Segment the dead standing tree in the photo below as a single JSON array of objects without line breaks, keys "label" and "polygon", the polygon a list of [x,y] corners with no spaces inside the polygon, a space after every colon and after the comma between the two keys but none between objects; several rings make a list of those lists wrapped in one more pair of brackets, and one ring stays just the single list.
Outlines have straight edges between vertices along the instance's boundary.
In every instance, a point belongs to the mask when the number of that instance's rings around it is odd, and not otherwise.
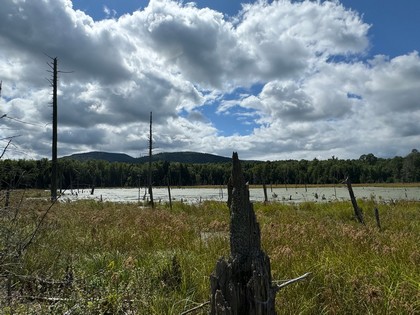
[{"label": "dead standing tree", "polygon": [[249,191],[244,178],[237,153],[234,152],[232,174],[228,186],[228,205],[230,209],[230,240],[231,254],[228,260],[221,259],[217,262],[215,270],[210,278],[211,288],[211,314],[275,314],[275,295],[279,288],[272,283],[270,262],[269,258],[261,248],[260,228],[255,215],[252,204],[249,200]]},{"label": "dead standing tree", "polygon": [[152,141],[152,112],[150,112],[150,123],[149,142],[149,153],[148,172],[148,189],[150,197],[150,204],[153,209],[154,207],[153,193],[152,184],[152,148],[153,150]]},{"label": "dead standing tree", "polygon": [[52,159],[51,182],[51,201],[55,201],[57,199],[58,177],[57,147],[58,138],[57,134],[58,114],[57,96],[58,84],[58,73],[72,73],[70,72],[58,71],[58,61],[57,57],[53,58],[47,55],[52,61],[49,63],[47,63],[51,70],[46,70],[52,74],[52,79],[47,79],[50,83],[53,89],[52,104],[52,110],[53,108],[52,117]]},{"label": "dead standing tree", "polygon": [[57,198],[57,176],[58,172],[57,163],[57,116],[58,118],[57,111],[57,82],[58,78],[57,73],[58,73],[57,66],[57,58],[52,58],[52,63],[49,64],[52,69],[53,77],[51,84],[53,88],[53,95],[52,106],[53,110],[52,117],[53,126],[52,131],[52,159],[51,182],[51,201],[55,201]]}]

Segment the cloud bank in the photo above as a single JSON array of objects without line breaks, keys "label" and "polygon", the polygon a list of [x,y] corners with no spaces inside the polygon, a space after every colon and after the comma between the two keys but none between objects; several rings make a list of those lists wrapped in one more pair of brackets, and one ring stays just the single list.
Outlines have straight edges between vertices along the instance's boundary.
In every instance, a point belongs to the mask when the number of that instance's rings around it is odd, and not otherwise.
[{"label": "cloud bank", "polygon": [[[347,9],[338,2],[292,2],[284,0],[246,4],[236,16],[229,17],[210,9],[168,0],[153,0],[143,9],[115,18],[116,10],[104,6],[107,19],[95,21],[85,13],[73,8],[71,0],[48,0],[40,1],[4,0],[0,12],[0,78],[3,82],[0,104],[0,115],[7,114],[0,122],[0,144],[17,135],[6,155],[11,158],[38,158],[50,156],[51,136],[51,88],[45,78],[49,77],[46,55],[58,57],[60,70],[73,72],[59,74],[59,155],[92,150],[123,152],[135,156],[146,155],[149,113],[153,111],[155,151],[199,151],[229,156],[232,151],[239,151],[242,158],[267,160],[328,158],[333,155],[343,158],[357,158],[362,154],[371,152],[378,156],[405,155],[418,146],[420,113],[418,90],[420,86],[420,57],[416,51],[390,59],[385,54],[366,58],[369,48],[369,27],[357,12]],[[221,132],[218,120],[232,120],[240,132]],[[244,128],[252,120],[252,129]]]}]

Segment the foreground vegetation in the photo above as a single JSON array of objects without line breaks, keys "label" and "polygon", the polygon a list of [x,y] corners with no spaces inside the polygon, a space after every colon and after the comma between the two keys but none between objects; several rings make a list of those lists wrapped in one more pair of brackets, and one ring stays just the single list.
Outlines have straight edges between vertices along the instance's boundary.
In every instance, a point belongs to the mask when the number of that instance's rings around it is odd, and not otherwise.
[{"label": "foreground vegetation", "polygon": [[[23,191],[12,192],[11,205],[1,208],[0,247],[0,309],[3,314],[123,314],[179,314],[209,300],[209,277],[219,257],[229,255],[229,212],[225,204],[208,201],[198,205],[174,203],[171,211],[165,204],[154,210],[135,204],[104,203],[92,201],[80,201],[76,203],[57,203],[48,211],[50,203],[42,198],[27,198]],[[287,204],[253,204],[260,224],[263,247],[270,257],[273,279],[280,281],[311,272],[311,276],[306,280],[284,288],[276,296],[278,314],[419,314],[420,307],[420,203],[404,201],[391,204],[377,204],[373,201],[358,200],[365,213],[366,226],[357,223],[352,217],[353,211],[350,202]],[[382,230],[377,228],[373,212],[374,207],[379,208]],[[28,241],[42,219],[43,223],[32,241]],[[203,307],[194,314],[206,314],[209,308]],[[2,193],[0,202],[5,202]]]}]

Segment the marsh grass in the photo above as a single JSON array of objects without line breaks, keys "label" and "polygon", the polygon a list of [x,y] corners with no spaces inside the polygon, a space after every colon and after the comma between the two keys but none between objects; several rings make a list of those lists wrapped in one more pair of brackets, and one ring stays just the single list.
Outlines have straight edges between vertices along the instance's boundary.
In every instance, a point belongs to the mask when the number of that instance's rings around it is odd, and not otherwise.
[{"label": "marsh grass", "polygon": [[[175,202],[171,211],[165,204],[154,210],[135,204],[108,203],[85,200],[74,203],[59,203],[54,206],[33,244],[13,267],[2,265],[17,276],[13,280],[13,299],[10,305],[0,301],[3,314],[57,314],[71,310],[71,314],[179,314],[209,299],[209,276],[220,256],[229,256],[229,211],[224,203],[206,202],[194,206]],[[415,202],[400,202],[392,204],[378,204],[370,200],[358,201],[364,211],[366,226],[360,225],[354,220],[350,202],[286,204],[276,203],[254,204],[261,231],[263,247],[270,257],[273,279],[281,281],[296,277],[306,272],[313,272],[310,278],[282,289],[278,294],[276,301],[278,314],[415,314],[420,312],[420,248],[420,204]],[[30,229],[49,204],[45,201],[29,199],[20,205],[20,228]],[[383,230],[377,229],[373,212],[374,206],[379,208]],[[2,278],[1,301],[5,301],[4,282]],[[203,308],[201,312],[205,315],[209,309]]]}]

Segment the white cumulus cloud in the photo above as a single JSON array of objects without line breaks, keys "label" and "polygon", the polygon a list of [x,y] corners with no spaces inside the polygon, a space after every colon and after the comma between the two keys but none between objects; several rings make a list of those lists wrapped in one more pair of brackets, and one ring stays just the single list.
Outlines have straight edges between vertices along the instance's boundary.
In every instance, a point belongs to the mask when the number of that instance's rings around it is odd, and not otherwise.
[{"label": "white cumulus cloud", "polygon": [[[420,85],[420,59],[417,51],[390,59],[385,56],[375,56],[366,60],[370,45],[368,25],[359,13],[348,9],[336,1],[258,1],[244,6],[236,16],[227,17],[221,12],[169,0],[153,0],[143,9],[117,17],[117,11],[104,6],[105,19],[96,22],[86,13],[74,8],[70,0],[47,0],[41,1],[3,0],[0,12],[0,78],[3,82],[0,115],[7,114],[0,122],[0,140],[19,135],[13,139],[15,146],[6,152],[8,157],[48,157],[50,148],[51,88],[45,78],[49,78],[48,56],[59,57],[59,81],[59,155],[65,155],[77,151],[98,150],[123,152],[136,156],[142,153],[147,144],[149,113],[153,112],[156,147],[161,151],[193,150],[226,155],[237,149],[243,158],[271,159],[328,157],[332,155],[352,158],[371,152],[388,156],[406,154],[418,145],[420,130],[417,122],[420,118],[418,92]],[[202,109],[213,105],[217,118],[236,114],[238,124],[254,124],[249,132],[222,136],[216,122]],[[230,109],[240,106],[242,113]]]}]

